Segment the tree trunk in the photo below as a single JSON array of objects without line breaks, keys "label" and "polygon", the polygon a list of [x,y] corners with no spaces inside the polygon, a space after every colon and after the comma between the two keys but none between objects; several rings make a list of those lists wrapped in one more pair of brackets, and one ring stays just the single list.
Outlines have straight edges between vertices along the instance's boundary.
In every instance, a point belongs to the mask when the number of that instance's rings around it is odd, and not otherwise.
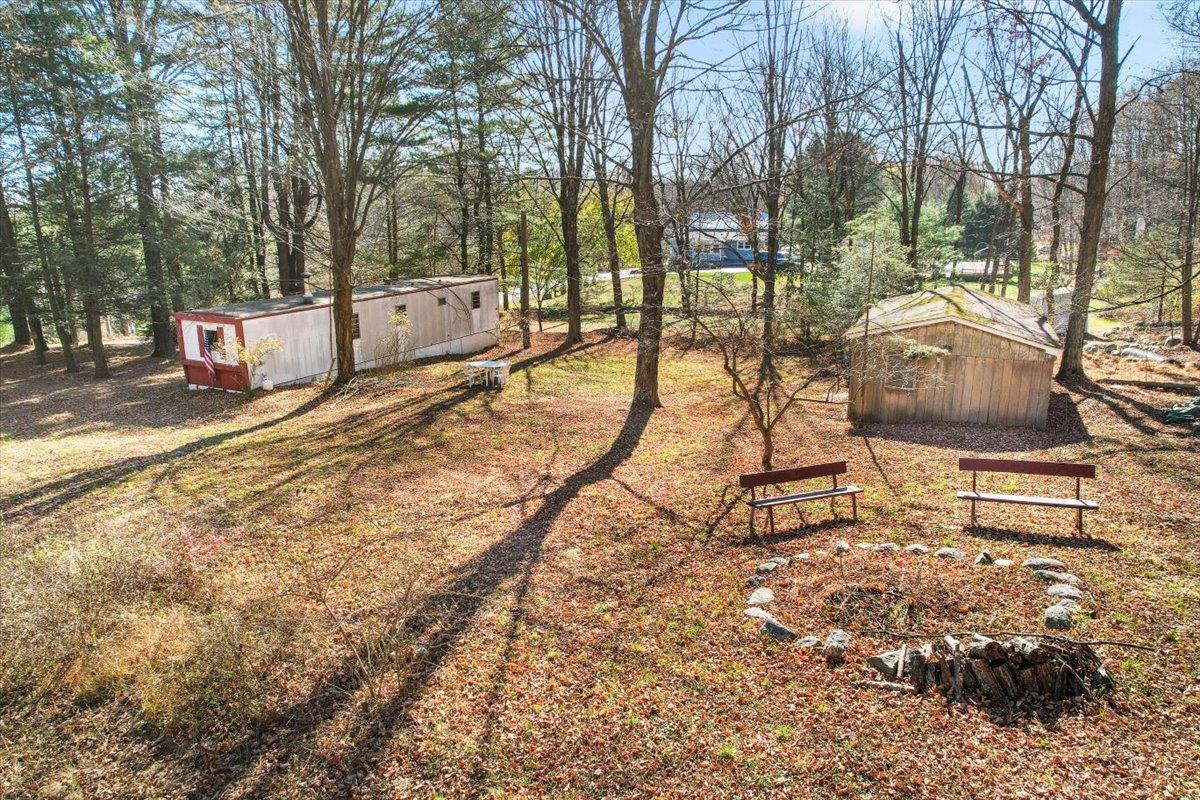
[{"label": "tree trunk", "polygon": [[579,195],[578,184],[574,178],[563,177],[561,181],[562,185],[560,197],[560,224],[563,241],[567,286],[568,331],[565,344],[570,345],[582,342],[581,317],[581,271],[578,226]]},{"label": "tree trunk", "polygon": [[531,345],[529,310],[529,267],[527,213],[522,210],[520,218],[520,226],[518,230],[520,257],[520,328],[522,336],[522,349],[529,349]]},{"label": "tree trunk", "polygon": [[1098,33],[1101,56],[1097,113],[1092,133],[1091,161],[1086,184],[1074,289],[1061,363],[1058,373],[1059,380],[1085,378],[1082,360],[1083,346],[1094,283],[1107,190],[1109,159],[1117,108],[1117,87],[1120,58],[1118,38],[1122,0],[1110,0],[1106,9],[1106,20],[1102,23],[1091,19],[1088,24]]},{"label": "tree trunk", "polygon": [[348,383],[356,373],[352,320],[353,316],[353,298],[352,269],[355,247],[350,231],[342,229],[330,235],[330,265],[333,281],[333,318],[336,355],[336,370],[335,383],[340,384]]},{"label": "tree trunk", "polygon": [[[8,208],[6,195],[0,181],[0,266],[3,276],[4,296],[14,331],[14,343],[19,346],[26,346],[32,343],[31,333],[29,289],[25,282],[15,231]],[[39,363],[45,363],[44,344],[38,349]]]},{"label": "tree trunk", "polygon": [[1034,207],[1032,177],[1032,160],[1030,140],[1030,119],[1026,117],[1021,120],[1019,134],[1020,182],[1020,199],[1019,212],[1020,228],[1017,301],[1024,303],[1030,303],[1033,253],[1034,219]]},{"label": "tree trunk", "polygon": [[1197,327],[1194,321],[1193,302],[1195,295],[1194,277],[1196,228],[1200,207],[1200,113],[1193,109],[1194,120],[1191,143],[1185,144],[1185,205],[1181,241],[1181,315],[1183,344],[1193,348],[1197,348]]},{"label": "tree trunk", "polygon": [[617,237],[616,212],[617,196],[610,197],[609,190],[610,186],[599,158],[596,158],[594,163],[598,200],[606,244],[607,261],[612,284],[615,315],[615,325],[618,330],[623,329],[627,326],[624,308]]},{"label": "tree trunk", "polygon": [[507,282],[507,272],[505,254],[504,236],[505,228],[502,226],[498,226],[496,232],[496,250],[498,265],[498,269],[500,280],[502,309],[506,312],[510,310],[509,292]]},{"label": "tree trunk", "polygon": [[9,92],[12,116],[25,176],[30,218],[35,234],[35,241],[51,316],[62,348],[66,371],[71,374],[79,370],[73,353],[71,337],[67,319],[69,309],[63,307],[63,301],[49,259],[40,213],[40,205],[24,132],[23,117],[16,92],[9,75]]}]

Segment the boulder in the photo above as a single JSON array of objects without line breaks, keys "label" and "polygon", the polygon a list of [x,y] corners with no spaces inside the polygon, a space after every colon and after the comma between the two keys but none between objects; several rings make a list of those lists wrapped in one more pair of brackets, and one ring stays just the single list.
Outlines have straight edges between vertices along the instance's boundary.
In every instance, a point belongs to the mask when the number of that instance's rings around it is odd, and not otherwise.
[{"label": "boulder", "polygon": [[1160,354],[1143,348],[1129,346],[1120,351],[1120,355],[1132,360],[1161,362],[1167,359]]},{"label": "boulder", "polygon": [[928,554],[930,550],[927,546],[919,543],[913,543],[903,548],[903,551],[907,553],[922,554]]},{"label": "boulder", "polygon": [[1065,564],[1056,559],[1045,557],[1034,557],[1025,559],[1021,565],[1032,570],[1061,570],[1065,569]]},{"label": "boulder", "polygon": [[774,601],[775,597],[771,589],[765,586],[756,589],[751,593],[746,603],[751,606],[759,606],[768,604]]},{"label": "boulder", "polygon": [[1066,630],[1074,627],[1074,619],[1070,611],[1061,605],[1055,604],[1046,609],[1044,615],[1044,625],[1049,628]]},{"label": "boulder", "polygon": [[772,617],[764,620],[761,633],[783,641],[793,641],[799,636],[788,627]]},{"label": "boulder", "polygon": [[1088,612],[1075,600],[1068,598],[1061,598],[1054,604],[1062,607],[1075,614],[1087,614]]},{"label": "boulder", "polygon": [[797,643],[800,648],[812,648],[821,642],[819,637],[810,635],[800,639]]},{"label": "boulder", "polygon": [[979,565],[993,565],[995,560],[988,550],[982,550],[977,556],[974,561],[974,564]]},{"label": "boulder", "polygon": [[840,540],[835,544],[834,551],[835,555],[843,555],[850,551],[850,544],[845,540]]},{"label": "boulder", "polygon": [[771,614],[761,607],[755,606],[747,607],[743,612],[744,616],[763,621],[772,620],[776,619]]},{"label": "boulder", "polygon": [[1181,336],[1177,335],[1172,335],[1165,338],[1163,343],[1167,346],[1176,346],[1182,344],[1183,340]]},{"label": "boulder", "polygon": [[821,651],[830,666],[836,666],[844,662],[846,652],[850,646],[850,634],[840,629],[832,629],[823,642]]},{"label": "boulder", "polygon": [[1074,586],[1079,584],[1080,580],[1078,577],[1070,573],[1051,570],[1035,570],[1034,575],[1040,579],[1047,583],[1066,583]]},{"label": "boulder", "polygon": [[899,545],[892,543],[882,543],[874,546],[873,548],[874,552],[898,552],[900,549]]},{"label": "boulder", "polygon": [[802,552],[792,556],[791,560],[792,562],[808,560],[811,558],[810,553],[806,552]]},{"label": "boulder", "polygon": [[1004,558],[996,558],[993,564],[998,567],[1010,567],[1014,563],[1012,559]]},{"label": "boulder", "polygon": [[940,558],[951,559],[959,559],[965,557],[966,554],[961,550],[953,547],[942,547],[934,552],[934,555]]},{"label": "boulder", "polygon": [[1084,593],[1079,589],[1072,585],[1064,583],[1057,583],[1052,585],[1047,589],[1046,594],[1052,597],[1059,598],[1064,598],[1078,601],[1084,597]]},{"label": "boulder", "polygon": [[861,542],[856,544],[857,548],[865,550],[872,550],[875,546],[873,543]]},{"label": "boulder", "polygon": [[756,568],[756,572],[761,575],[769,574],[778,568],[779,564],[774,561],[769,561],[759,564]]},{"label": "boulder", "polygon": [[773,562],[781,566],[786,566],[790,564],[791,559],[787,557],[783,556],[775,556],[768,560],[769,562]]},{"label": "boulder", "polygon": [[895,650],[878,654],[867,659],[867,665],[881,674],[885,679],[890,680],[895,679],[899,668],[901,654],[901,650]]},{"label": "boulder", "polygon": [[746,581],[746,586],[750,588],[756,588],[763,585],[765,582],[765,578],[761,575],[756,574],[748,577]]}]

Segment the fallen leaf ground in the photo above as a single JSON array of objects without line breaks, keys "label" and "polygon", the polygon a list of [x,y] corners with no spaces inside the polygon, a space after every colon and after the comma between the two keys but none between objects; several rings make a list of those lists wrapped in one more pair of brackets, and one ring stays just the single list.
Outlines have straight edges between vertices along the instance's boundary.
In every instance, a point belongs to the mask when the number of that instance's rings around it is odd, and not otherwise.
[{"label": "fallen leaf ground", "polygon": [[[53,694],[34,706],[13,704],[0,717],[0,795],[63,797],[524,797],[1196,797],[1200,791],[1200,493],[1197,437],[1155,416],[1178,396],[1127,387],[1055,386],[1050,428],[1042,431],[923,425],[851,430],[839,405],[804,404],[779,437],[777,465],[846,459],[850,480],[864,487],[859,525],[833,521],[822,504],[783,514],[780,535],[748,543],[735,477],[757,465],[756,436],[710,353],[674,344],[662,364],[663,409],[642,415],[628,412],[635,344],[594,334],[574,349],[548,333],[527,353],[507,342],[492,353],[515,360],[511,382],[503,393],[466,390],[452,361],[419,364],[394,384],[332,399],[311,386],[253,398],[185,391],[176,365],[153,362],[135,347],[119,351],[107,383],[32,366],[28,353],[4,355],[0,490],[6,551],[14,555],[48,537],[158,537],[188,550],[201,572],[212,608],[282,597],[311,622],[253,728],[209,730],[187,738],[156,733],[126,699],[86,705]],[[939,695],[901,696],[851,686],[865,656],[899,643],[879,631],[880,622],[931,633],[955,630],[1040,630],[1045,588],[1023,571],[855,549],[841,561],[823,554],[839,540],[947,545],[1016,559],[1043,554],[1063,559],[1094,597],[1098,614],[1073,635],[1153,644],[1157,653],[1100,648],[1120,687],[1112,703],[1089,711],[1066,707],[1009,724],[984,710],[949,708]],[[968,532],[955,459],[964,454],[1096,462],[1100,475],[1085,491],[1102,505],[1087,521],[1093,542],[1074,540],[1070,513],[1020,507],[980,507],[987,528]],[[803,635],[845,626],[855,638],[847,666],[830,671],[814,652],[764,639],[743,615],[747,577],[766,557],[813,553],[772,575],[773,612]],[[919,600],[917,605],[849,610],[827,600],[842,586],[871,583]],[[1021,479],[1022,491],[1068,491],[1062,482]],[[364,670],[353,654],[365,648],[380,659]]]}]

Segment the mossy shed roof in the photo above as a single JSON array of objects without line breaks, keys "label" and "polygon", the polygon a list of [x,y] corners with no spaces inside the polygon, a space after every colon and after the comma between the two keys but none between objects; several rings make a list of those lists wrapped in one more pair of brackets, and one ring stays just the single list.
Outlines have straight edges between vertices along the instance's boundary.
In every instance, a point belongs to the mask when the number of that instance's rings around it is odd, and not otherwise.
[{"label": "mossy shed roof", "polygon": [[896,332],[946,321],[950,321],[1034,346],[1055,354],[1061,350],[1061,345],[1051,325],[1039,311],[1030,305],[955,284],[889,298],[876,303],[847,330],[845,338],[862,337],[868,327],[871,335]]}]

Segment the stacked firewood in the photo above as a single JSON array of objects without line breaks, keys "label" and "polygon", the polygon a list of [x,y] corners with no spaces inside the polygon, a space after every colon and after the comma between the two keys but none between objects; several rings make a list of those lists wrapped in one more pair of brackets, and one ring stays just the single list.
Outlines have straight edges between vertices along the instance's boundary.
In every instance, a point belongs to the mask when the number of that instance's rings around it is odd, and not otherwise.
[{"label": "stacked firewood", "polygon": [[1031,700],[1059,700],[1077,697],[1097,698],[1112,688],[1113,684],[1099,657],[1090,646],[1062,639],[1039,639],[1015,637],[1003,642],[977,633],[963,640],[949,634],[939,641],[916,648],[905,647],[869,658],[867,663],[884,677],[885,681],[867,682],[883,687],[919,692],[938,690],[957,703],[969,699],[988,704],[1008,704]]}]

